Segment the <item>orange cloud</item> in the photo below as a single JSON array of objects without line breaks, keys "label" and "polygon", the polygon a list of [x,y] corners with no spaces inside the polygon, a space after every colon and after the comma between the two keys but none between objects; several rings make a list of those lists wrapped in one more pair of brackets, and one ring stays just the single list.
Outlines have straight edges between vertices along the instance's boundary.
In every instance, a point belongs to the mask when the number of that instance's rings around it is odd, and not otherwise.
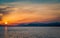
[{"label": "orange cloud", "polygon": [[[6,22],[6,21],[10,24],[18,24],[23,23],[36,22],[52,22],[59,21],[60,23],[60,11],[59,7],[60,9],[59,4],[54,4],[50,5],[46,4],[47,5],[43,4],[42,5],[40,4],[33,5],[35,4],[27,5],[29,4],[26,5],[20,5],[22,6],[18,5],[13,7],[8,9],[9,8],[7,8],[7,11],[11,10],[13,11],[8,12],[8,14],[3,16],[2,21],[2,22]],[[10,7],[9,6],[5,6],[5,9],[7,7]]]}]

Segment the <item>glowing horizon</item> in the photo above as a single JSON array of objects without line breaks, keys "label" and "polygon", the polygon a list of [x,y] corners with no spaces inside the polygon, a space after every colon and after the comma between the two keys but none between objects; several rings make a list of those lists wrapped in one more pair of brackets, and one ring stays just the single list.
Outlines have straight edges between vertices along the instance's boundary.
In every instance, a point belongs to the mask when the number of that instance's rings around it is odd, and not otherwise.
[{"label": "glowing horizon", "polygon": [[[53,1],[48,1],[46,0],[46,1],[43,1],[41,0],[43,3],[40,2],[40,3],[38,3],[38,0],[35,1],[31,1],[29,0],[29,1],[26,0],[26,1],[21,1],[21,0],[18,0],[18,1],[17,0],[13,2],[10,2],[8,1],[8,2],[5,2],[0,5],[0,10],[2,11],[0,13],[3,12],[3,17],[2,17],[2,24],[4,24],[5,22],[8,22],[8,24],[20,24],[20,23],[41,22],[41,23],[48,23],[48,22],[60,22],[60,7],[59,7],[60,6],[60,3],[58,3],[58,1],[55,0],[55,1],[53,0]],[[51,2],[53,2],[51,3]],[[12,1],[12,0],[11,0]],[[17,2],[16,1],[17,1]],[[30,1],[30,2],[29,1]],[[36,1],[37,1],[37,2]],[[46,3],[47,2],[47,3]],[[1,22],[1,21],[0,21]],[[0,24],[1,24],[1,23]]]}]

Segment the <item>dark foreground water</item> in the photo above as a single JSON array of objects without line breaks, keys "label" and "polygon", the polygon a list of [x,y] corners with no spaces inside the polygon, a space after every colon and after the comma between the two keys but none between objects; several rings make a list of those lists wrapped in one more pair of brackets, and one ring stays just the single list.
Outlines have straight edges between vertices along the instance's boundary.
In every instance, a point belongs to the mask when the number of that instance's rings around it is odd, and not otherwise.
[{"label": "dark foreground water", "polygon": [[[8,27],[7,37],[10,38],[60,38],[60,27]],[[0,38],[5,38],[4,35],[5,37],[5,33],[3,32],[5,32],[3,28],[5,27],[0,27]]]}]

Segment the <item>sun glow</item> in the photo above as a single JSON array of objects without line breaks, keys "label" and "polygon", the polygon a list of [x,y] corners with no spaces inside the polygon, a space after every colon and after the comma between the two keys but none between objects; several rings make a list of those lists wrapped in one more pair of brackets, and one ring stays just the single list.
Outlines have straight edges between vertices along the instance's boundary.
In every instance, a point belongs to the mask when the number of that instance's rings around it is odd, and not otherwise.
[{"label": "sun glow", "polygon": [[5,24],[8,24],[8,22],[5,22]]}]

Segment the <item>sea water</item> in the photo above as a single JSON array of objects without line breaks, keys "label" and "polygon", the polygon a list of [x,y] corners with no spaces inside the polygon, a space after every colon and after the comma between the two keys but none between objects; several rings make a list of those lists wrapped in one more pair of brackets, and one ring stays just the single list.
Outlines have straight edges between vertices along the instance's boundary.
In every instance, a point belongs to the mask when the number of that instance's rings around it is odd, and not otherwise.
[{"label": "sea water", "polygon": [[[7,32],[7,37],[10,38],[60,38],[60,27],[8,27]],[[5,37],[4,33],[5,35],[4,31],[5,32],[3,28],[5,27],[0,27],[1,28],[0,31],[0,38],[5,38],[4,35]]]}]

